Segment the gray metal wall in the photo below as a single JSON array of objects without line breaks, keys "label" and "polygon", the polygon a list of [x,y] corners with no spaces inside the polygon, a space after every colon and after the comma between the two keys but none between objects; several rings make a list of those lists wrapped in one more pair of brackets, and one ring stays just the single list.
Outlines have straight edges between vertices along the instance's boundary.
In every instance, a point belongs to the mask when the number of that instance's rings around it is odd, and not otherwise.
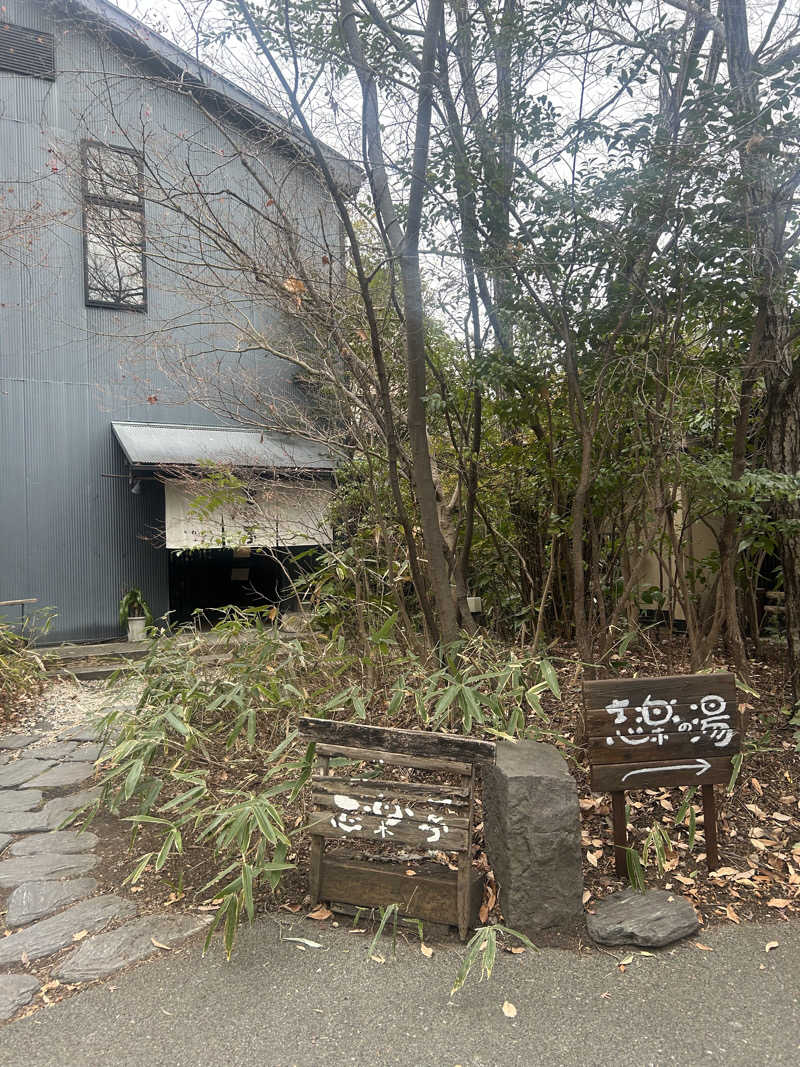
[{"label": "gray metal wall", "polygon": [[[148,263],[148,314],[84,307],[80,213],[75,196],[75,174],[63,160],[86,135],[122,145],[134,134],[163,154],[191,135],[192,152],[221,153],[226,142],[190,100],[133,76],[124,58],[89,34],[54,18],[47,5],[31,0],[5,0],[4,19],[56,34],[56,83],[0,72],[0,217],[14,222],[14,233],[0,237],[0,600],[30,596],[58,611],[48,641],[102,639],[119,636],[118,603],[127,587],[140,585],[156,616],[168,609],[167,554],[159,535],[163,522],[163,489],[147,482],[141,494],[130,493],[123,457],[109,427],[112,419],[204,425],[225,421],[221,412],[198,402],[164,366],[171,353],[230,377],[230,384],[245,372],[259,377],[269,395],[300,403],[290,364],[259,353],[243,358],[227,354],[235,347],[228,323],[216,321],[208,300],[195,301],[163,262]],[[294,175],[297,210],[310,219],[329,208],[310,175]],[[289,328],[277,311],[255,306],[249,310],[278,341]],[[159,225],[150,213],[147,227]]]}]

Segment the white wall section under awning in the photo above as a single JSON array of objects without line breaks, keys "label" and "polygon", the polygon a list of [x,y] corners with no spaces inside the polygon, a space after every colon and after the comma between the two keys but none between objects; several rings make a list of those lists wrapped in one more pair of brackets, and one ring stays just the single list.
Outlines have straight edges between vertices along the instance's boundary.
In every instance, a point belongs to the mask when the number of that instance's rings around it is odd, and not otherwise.
[{"label": "white wall section under awning", "polygon": [[254,491],[225,491],[223,503],[212,510],[207,506],[208,498],[198,491],[198,486],[169,481],[165,482],[165,521],[166,545],[168,549],[257,547],[272,548],[330,544],[332,538],[330,526],[326,520],[326,511],[334,493],[329,480],[319,480],[312,483],[290,484],[283,482],[266,482]]}]

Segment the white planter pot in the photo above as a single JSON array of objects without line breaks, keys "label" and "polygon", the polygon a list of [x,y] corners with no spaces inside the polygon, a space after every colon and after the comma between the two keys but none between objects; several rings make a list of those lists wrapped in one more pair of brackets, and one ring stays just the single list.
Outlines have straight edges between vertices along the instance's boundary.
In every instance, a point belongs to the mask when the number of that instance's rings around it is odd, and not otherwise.
[{"label": "white planter pot", "polygon": [[146,621],[144,617],[129,617],[127,625],[128,629],[128,642],[139,642],[144,640],[146,636]]}]

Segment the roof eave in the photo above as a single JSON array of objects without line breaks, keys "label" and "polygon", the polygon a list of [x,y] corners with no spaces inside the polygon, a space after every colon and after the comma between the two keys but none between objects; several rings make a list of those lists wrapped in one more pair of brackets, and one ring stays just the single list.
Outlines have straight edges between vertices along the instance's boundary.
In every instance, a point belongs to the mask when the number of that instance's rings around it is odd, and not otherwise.
[{"label": "roof eave", "polygon": [[[256,98],[132,16],[105,0],[56,0],[59,6],[73,12],[80,10],[85,18],[106,24],[142,57],[166,65],[171,80],[178,82],[194,94],[213,96],[228,103],[255,127],[268,130],[276,138],[275,147],[285,152],[306,157],[313,162],[313,150],[303,131],[291,124]],[[341,190],[350,196],[356,194],[364,178],[363,171],[329,146],[318,142],[335,181]]]}]

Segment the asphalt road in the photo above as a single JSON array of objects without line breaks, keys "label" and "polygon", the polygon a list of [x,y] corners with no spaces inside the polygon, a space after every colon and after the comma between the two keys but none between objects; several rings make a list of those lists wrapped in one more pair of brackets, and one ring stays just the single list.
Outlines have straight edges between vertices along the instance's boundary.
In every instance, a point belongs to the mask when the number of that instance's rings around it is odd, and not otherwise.
[{"label": "asphalt road", "polygon": [[[634,950],[613,950],[620,959],[630,951],[635,955],[623,974],[612,956],[592,950],[580,953],[552,949],[499,958],[492,980],[483,982],[475,974],[453,999],[448,995],[464,949],[450,944],[436,946],[430,960],[420,955],[419,945],[384,946],[385,965],[368,960],[365,936],[301,920],[283,934],[316,938],[324,949],[301,951],[295,944],[278,939],[278,927],[269,917],[243,932],[232,962],[227,964],[217,945],[204,960],[197,944],[144,965],[0,1029],[0,1064],[14,1067],[340,1067],[548,1065],[548,1067],[655,1067],[715,1063],[725,1066],[800,1065],[800,923],[716,928],[700,936],[714,951],[702,951],[689,942],[647,957]],[[509,1001],[517,1008],[517,1017],[507,1019],[502,1002]],[[765,953],[766,942],[780,942],[775,950]]]}]

